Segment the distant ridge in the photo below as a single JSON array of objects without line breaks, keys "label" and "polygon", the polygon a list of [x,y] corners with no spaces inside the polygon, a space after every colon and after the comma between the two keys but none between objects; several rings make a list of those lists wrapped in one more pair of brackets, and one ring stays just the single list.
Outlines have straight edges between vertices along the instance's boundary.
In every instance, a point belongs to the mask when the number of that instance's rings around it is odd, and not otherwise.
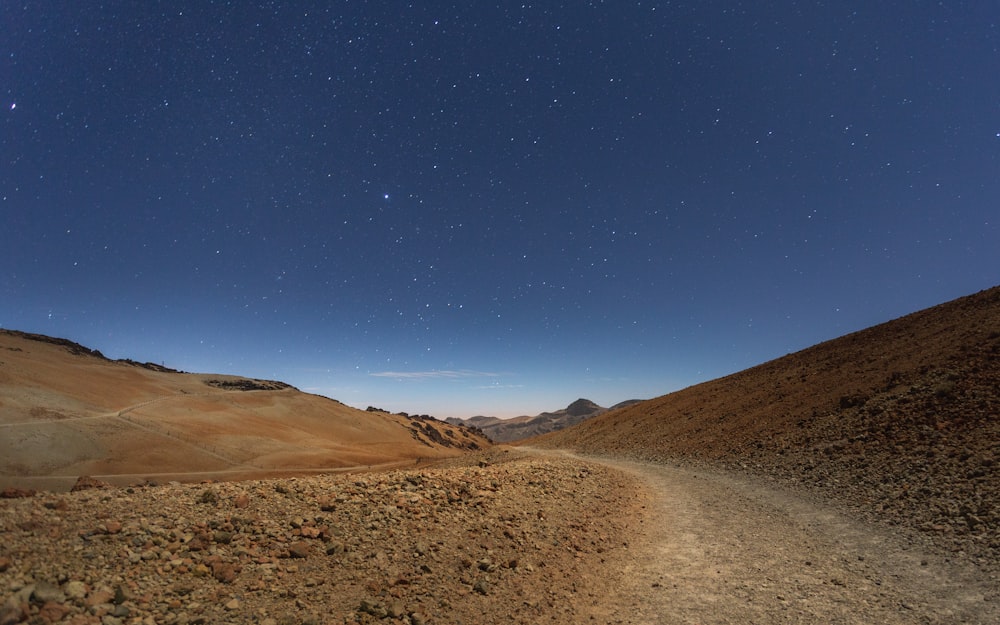
[{"label": "distant ridge", "polygon": [[587,452],[622,455],[659,461],[708,463],[759,474],[810,489],[842,502],[880,522],[906,525],[985,560],[1000,562],[1000,441],[1000,286],[799,351],[741,372],[605,414],[532,441],[536,446],[573,448]]},{"label": "distant ridge", "polygon": [[35,333],[31,333],[15,330],[0,329],[0,333],[15,337],[19,337],[28,340],[63,347],[68,353],[78,356],[89,356],[109,362],[121,363],[144,368],[153,371],[179,373],[184,372],[151,362],[141,362],[128,359],[113,360],[105,356],[101,351],[89,348],[68,339],[49,336]]},{"label": "distant ridge", "polygon": [[602,407],[590,400],[581,398],[569,404],[566,408],[551,412],[544,412],[535,416],[522,416],[509,419],[502,419],[495,417],[477,416],[466,419],[450,418],[446,421],[454,424],[477,428],[495,442],[512,442],[563,429],[602,414],[608,411],[637,403],[642,400],[630,400],[617,404],[611,409]]},{"label": "distant ridge", "polygon": [[488,446],[488,441],[473,430],[432,419],[364,412],[325,397],[304,393],[285,383],[230,375],[184,373],[150,363],[107,359],[102,353],[66,339],[10,330],[0,330],[0,488],[69,489],[80,475],[90,475],[109,482],[126,483],[160,479],[192,481],[274,476],[306,472],[367,469],[372,466],[401,465],[458,455]]}]

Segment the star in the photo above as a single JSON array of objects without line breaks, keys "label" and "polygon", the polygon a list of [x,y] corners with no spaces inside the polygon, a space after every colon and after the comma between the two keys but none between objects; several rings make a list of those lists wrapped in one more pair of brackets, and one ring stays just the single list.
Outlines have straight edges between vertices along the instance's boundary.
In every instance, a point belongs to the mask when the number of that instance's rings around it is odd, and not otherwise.
[{"label": "star", "polygon": [[[739,22],[719,18],[717,3],[615,3],[615,7],[515,9],[466,2],[454,17],[428,13],[449,3],[402,3],[397,11],[373,4],[301,2],[301,9],[269,13],[267,22],[231,15],[226,3],[203,3],[184,13],[185,27],[212,37],[178,37],[174,21],[152,19],[144,3],[117,3],[113,12],[85,2],[64,3],[63,10],[18,12],[18,35],[5,42],[4,93],[10,117],[1,138],[0,324],[46,331],[129,358],[170,359],[181,369],[247,363],[237,374],[280,377],[300,387],[331,387],[324,372],[390,358],[429,370],[455,366],[508,369],[522,376],[536,405],[516,412],[459,384],[424,388],[424,406],[385,379],[360,375],[336,384],[356,386],[354,401],[446,416],[535,414],[584,395],[603,405],[670,392],[669,383],[693,384],[863,326],[995,285],[1000,262],[995,202],[1000,182],[991,170],[1000,134],[991,97],[995,10],[969,2],[961,21],[948,3],[919,3],[888,21],[859,19],[814,3],[779,0],[768,10],[747,2]],[[94,37],[74,48],[79,24],[96,24],[118,34],[142,24],[143,38]],[[579,388],[581,365],[627,384]],[[468,414],[451,407],[455,393],[467,393]],[[210,335],[215,348],[199,345],[195,331]],[[876,41],[906,42],[907,46],[871,46]],[[163,72],[181,58],[184,72]],[[785,316],[809,320],[787,328]],[[288,356],[274,363],[272,346]]]}]

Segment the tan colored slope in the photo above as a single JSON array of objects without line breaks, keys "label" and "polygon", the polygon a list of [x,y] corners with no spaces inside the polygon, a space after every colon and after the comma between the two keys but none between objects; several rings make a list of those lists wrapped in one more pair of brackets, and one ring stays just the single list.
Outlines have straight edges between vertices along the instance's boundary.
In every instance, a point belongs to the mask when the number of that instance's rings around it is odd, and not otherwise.
[{"label": "tan colored slope", "polygon": [[1000,397],[1000,290],[999,286],[795,353],[742,372],[605,414],[574,427],[531,441],[531,445],[575,448],[589,452],[622,454],[655,460],[708,462],[767,475],[812,489],[884,522],[909,526],[981,558],[1000,561]]},{"label": "tan colored slope", "polygon": [[[249,477],[292,471],[355,468],[453,456],[488,444],[464,428],[435,421],[413,420],[397,415],[363,411],[277,383],[226,376],[170,372],[126,362],[111,361],[77,346],[48,342],[5,331],[0,333],[0,486],[60,488],[80,475],[120,476],[119,482],[139,481],[145,477],[190,480],[212,477]],[[242,388],[270,390],[232,390]]]}]

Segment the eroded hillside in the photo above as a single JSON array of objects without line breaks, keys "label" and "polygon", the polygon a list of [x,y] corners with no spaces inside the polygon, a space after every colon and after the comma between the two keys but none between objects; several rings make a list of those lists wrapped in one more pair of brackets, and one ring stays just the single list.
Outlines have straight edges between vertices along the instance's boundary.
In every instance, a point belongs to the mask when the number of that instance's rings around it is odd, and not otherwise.
[{"label": "eroded hillside", "polygon": [[0,330],[0,486],[66,489],[81,475],[93,475],[115,483],[135,483],[144,479],[189,481],[211,478],[233,478],[408,464],[457,455],[488,446],[487,440],[469,429],[440,422],[358,410],[327,398],[304,393],[284,383],[233,376],[182,373],[154,365],[106,359],[100,352],[60,339]]},{"label": "eroded hillside", "polygon": [[969,554],[984,565],[1000,560],[1000,288],[993,288],[798,352],[739,373],[606,414],[531,443],[669,462],[702,462],[767,475],[839,501],[883,524],[908,526],[948,549]]}]

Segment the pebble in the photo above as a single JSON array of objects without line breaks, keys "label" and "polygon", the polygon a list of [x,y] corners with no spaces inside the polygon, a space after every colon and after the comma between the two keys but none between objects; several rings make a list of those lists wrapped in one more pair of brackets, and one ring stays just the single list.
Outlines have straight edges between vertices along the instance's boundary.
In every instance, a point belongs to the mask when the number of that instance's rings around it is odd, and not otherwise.
[{"label": "pebble", "polygon": [[35,584],[31,597],[33,601],[44,604],[50,602],[61,603],[66,600],[66,595],[59,587],[49,582],[42,581]]},{"label": "pebble", "polygon": [[88,588],[86,583],[74,580],[66,583],[63,588],[66,595],[69,599],[80,600],[87,596]]},{"label": "pebble", "polygon": [[295,558],[308,558],[312,551],[312,546],[308,543],[301,541],[290,544],[288,551],[289,550],[290,557]]}]

